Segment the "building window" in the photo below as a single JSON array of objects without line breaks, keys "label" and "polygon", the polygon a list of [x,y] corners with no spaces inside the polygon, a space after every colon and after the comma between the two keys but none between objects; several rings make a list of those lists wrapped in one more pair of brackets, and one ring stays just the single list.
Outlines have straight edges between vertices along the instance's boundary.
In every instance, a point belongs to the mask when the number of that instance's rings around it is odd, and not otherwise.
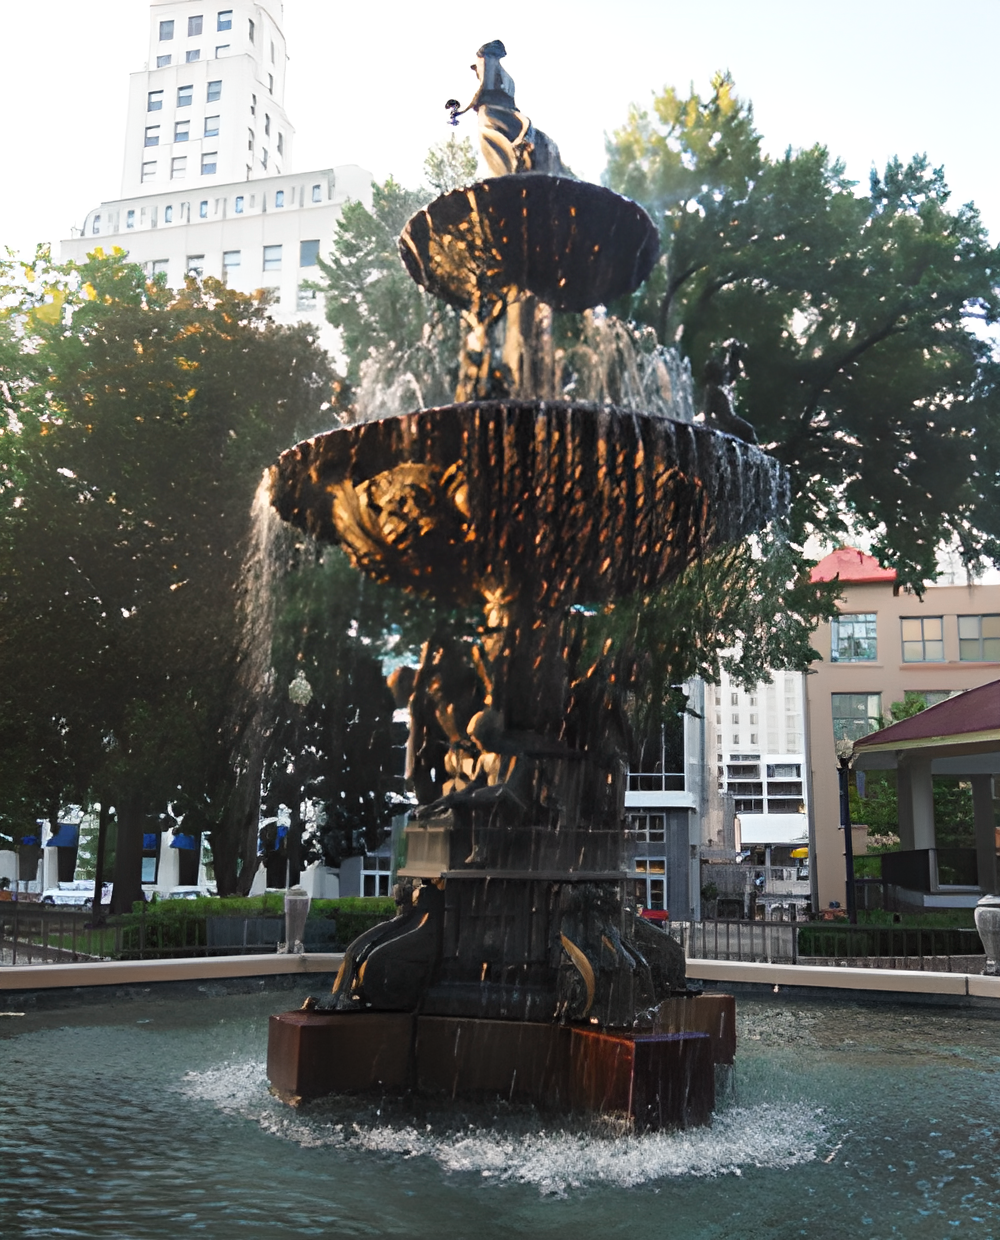
[{"label": "building window", "polygon": [[831,621],[832,642],[831,647],[831,660],[841,662],[874,661],[877,657],[876,628],[876,613],[859,613],[857,614],[842,614]]},{"label": "building window", "polygon": [[270,245],[263,247],[263,270],[280,270],[282,259],[282,245]]},{"label": "building window", "polygon": [[316,309],[317,305],[317,290],[300,286],[297,292],[297,310],[302,311],[311,311]]},{"label": "building window", "polygon": [[256,94],[251,94],[251,104],[250,111],[252,116],[256,116],[256,111],[257,99]]},{"label": "building window", "polygon": [[275,45],[273,39],[270,42],[270,59],[272,63],[275,63]]},{"label": "building window", "polygon": [[186,175],[187,156],[172,157],[171,164],[171,179],[184,179]]},{"label": "building window", "polygon": [[960,661],[975,661],[996,662],[1000,661],[1000,614],[964,615],[958,616],[959,656]]},{"label": "building window", "polygon": [[144,146],[148,147],[159,146],[160,125],[146,126],[145,131]]},{"label": "building window", "polygon": [[217,45],[215,49],[215,57],[220,58],[228,55],[230,48],[229,43],[224,45]]},{"label": "building window", "polygon": [[[128,230],[134,228],[135,220],[135,209],[128,209],[126,216],[126,226]],[[165,217],[166,219],[166,212]]]},{"label": "building window", "polygon": [[276,190],[274,201],[275,208],[283,208],[285,204],[284,197],[284,190]]},{"label": "building window", "polygon": [[836,693],[831,695],[834,736],[835,740],[856,740],[878,729],[881,723],[881,695],[877,693]]},{"label": "building window", "polygon": [[732,744],[734,747],[740,745],[740,739],[738,733],[734,733],[732,736]]},{"label": "building window", "polygon": [[203,30],[203,15],[197,15],[188,17],[188,25],[187,29],[188,37],[196,36],[201,34]]},{"label": "building window", "polygon": [[168,269],[168,259],[163,259],[161,260],[153,260],[151,264],[151,274],[154,276],[162,274],[166,276]]},{"label": "building window", "polygon": [[204,219],[208,217],[208,200],[201,200],[199,204],[199,218]]},{"label": "building window", "polygon": [[202,154],[201,163],[201,171],[202,175],[215,175],[217,168],[217,152],[207,152]]},{"label": "building window", "polygon": [[164,55],[158,55],[156,61],[156,67],[159,68],[170,66],[173,57],[169,54]]},{"label": "building window", "polygon": [[219,115],[207,116],[205,119],[204,136],[218,136],[219,132]]},{"label": "building window", "polygon": [[235,213],[243,213],[244,209],[244,198],[242,195],[235,198]]},{"label": "building window", "polygon": [[663,843],[665,839],[665,815],[661,813],[631,813],[626,816],[626,830],[628,838],[645,843]]},{"label": "building window", "polygon": [[217,31],[231,30],[232,26],[233,10],[218,11],[217,22]]},{"label": "building window", "polygon": [[189,255],[187,258],[186,272],[190,275],[201,278],[204,272],[204,254],[199,255]]},{"label": "building window", "polygon": [[96,235],[100,233],[100,226],[101,218],[99,214],[93,217],[92,224],[92,234]]},{"label": "building window", "polygon": [[155,160],[142,163],[141,176],[141,180],[145,182],[155,178],[157,165]]},{"label": "building window", "polygon": [[283,154],[283,132],[279,132],[277,138],[277,148],[279,156]]},{"label": "building window", "polygon": [[255,41],[255,23],[251,18],[248,23],[248,29],[249,41],[253,44]]},{"label": "building window", "polygon": [[271,126],[271,120],[270,115],[265,113],[264,132],[266,136],[270,136]]},{"label": "building window", "polygon": [[227,270],[239,267],[241,263],[241,250],[232,250],[223,252],[223,269]]},{"label": "building window", "polygon": [[251,152],[254,150],[255,138],[254,130],[249,128],[248,133],[248,148]]},{"label": "building window", "polygon": [[732,724],[738,727],[740,722],[740,717],[739,713],[733,713],[731,719]]},{"label": "building window", "polygon": [[273,96],[274,86],[274,79],[273,74],[269,74],[268,77],[269,89],[269,93]]},{"label": "building window", "polygon": [[200,49],[190,49],[186,51],[185,59],[186,63],[192,63],[200,60]]},{"label": "building window", "polygon": [[163,90],[155,90],[148,92],[147,103],[147,111],[152,111],[161,110],[163,106]]},{"label": "building window", "polygon": [[212,102],[217,101],[221,98],[222,84],[221,79],[207,82],[207,94],[206,98],[207,102]]},{"label": "building window", "polygon": [[186,85],[178,88],[177,99],[177,107],[191,106],[193,101],[193,85]]},{"label": "building window", "polygon": [[261,165],[266,168],[268,164],[268,152],[266,148],[262,148],[261,157]]},{"label": "building window", "polygon": [[321,185],[317,184],[312,186],[312,193],[311,197],[313,202],[321,202]]},{"label": "building window", "polygon": [[164,209],[164,223],[172,223],[173,219],[173,205],[167,205]]},{"label": "building window", "polygon": [[164,20],[159,22],[159,41],[166,41],[172,40],[174,36],[174,20]]},{"label": "building window", "polygon": [[189,140],[190,126],[190,121],[176,121],[175,125],[174,142],[186,142]]},{"label": "building window", "polygon": [[935,662],[944,661],[943,618],[937,615],[919,618],[901,618],[903,662]]},{"label": "building window", "polygon": [[318,239],[304,240],[300,242],[300,267],[309,267],[318,265],[318,259],[320,243]]}]

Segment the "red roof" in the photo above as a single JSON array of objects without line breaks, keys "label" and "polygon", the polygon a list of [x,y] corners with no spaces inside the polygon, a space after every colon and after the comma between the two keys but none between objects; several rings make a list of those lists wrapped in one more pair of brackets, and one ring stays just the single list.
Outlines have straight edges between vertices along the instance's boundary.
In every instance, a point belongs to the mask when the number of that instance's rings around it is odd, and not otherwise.
[{"label": "red roof", "polygon": [[968,734],[1000,731],[1000,679],[957,695],[928,708],[913,716],[860,739],[854,743],[855,749],[874,747],[889,747],[938,738],[959,738]]},{"label": "red roof", "polygon": [[855,584],[896,581],[896,569],[883,569],[875,558],[855,548],[841,547],[824,557],[811,571],[810,577],[812,582],[820,582],[831,581],[838,577],[842,582]]}]

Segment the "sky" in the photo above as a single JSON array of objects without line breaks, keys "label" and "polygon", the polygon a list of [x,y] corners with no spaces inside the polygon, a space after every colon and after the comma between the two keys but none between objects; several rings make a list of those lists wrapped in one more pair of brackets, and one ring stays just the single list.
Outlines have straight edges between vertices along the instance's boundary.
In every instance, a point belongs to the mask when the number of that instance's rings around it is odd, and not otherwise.
[{"label": "sky", "polygon": [[[296,133],[296,170],[359,163],[381,181],[390,174],[409,186],[420,182],[426,149],[449,136],[444,101],[453,96],[467,103],[475,83],[469,66],[480,43],[503,38],[520,107],[559,143],[565,161],[578,175],[597,181],[604,167],[604,136],[623,123],[632,102],[644,107],[665,84],[706,94],[714,71],[729,69],[740,97],[752,101],[758,128],[770,153],[821,143],[845,162],[848,174],[865,186],[872,166],[882,169],[888,158],[926,152],[934,165],[943,164],[955,204],[975,200],[994,241],[1000,241],[1000,181],[990,94],[1000,36],[1000,0],[836,0],[561,0],[506,0],[493,16],[485,5],[419,4],[412,0],[284,0],[284,22],[290,63],[285,104]],[[0,244],[29,253],[38,241],[59,241],[98,203],[119,196],[129,73],[144,67],[149,17],[148,0],[0,0],[0,97],[5,123],[6,174],[0,200]],[[474,121],[467,117],[456,133],[475,137]]]}]

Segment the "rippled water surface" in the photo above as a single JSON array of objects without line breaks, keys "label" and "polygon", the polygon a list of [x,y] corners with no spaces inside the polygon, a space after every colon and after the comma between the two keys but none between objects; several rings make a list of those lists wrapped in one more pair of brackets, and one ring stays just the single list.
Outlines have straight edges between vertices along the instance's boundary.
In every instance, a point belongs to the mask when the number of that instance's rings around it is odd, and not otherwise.
[{"label": "rippled water surface", "polygon": [[1000,1023],[983,1015],[742,1000],[736,1094],[707,1131],[630,1137],[607,1127],[575,1127],[515,1107],[448,1108],[387,1100],[362,1106],[341,1101],[295,1113],[268,1096],[264,1071],[267,1015],[297,1005],[302,995],[284,994],[140,1003],[0,1018],[0,1237],[127,1237],[408,1236],[480,1240],[512,1236],[634,1237],[676,1240],[884,1237],[1000,1237]]}]

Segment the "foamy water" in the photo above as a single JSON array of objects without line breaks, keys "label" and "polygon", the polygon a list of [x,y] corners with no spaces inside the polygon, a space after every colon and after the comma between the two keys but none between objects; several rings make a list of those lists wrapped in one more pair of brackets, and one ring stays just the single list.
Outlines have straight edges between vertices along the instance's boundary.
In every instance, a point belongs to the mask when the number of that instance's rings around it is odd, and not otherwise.
[{"label": "foamy water", "polygon": [[748,1168],[785,1169],[815,1160],[831,1143],[822,1110],[802,1103],[728,1107],[715,1117],[711,1128],[637,1135],[608,1132],[611,1125],[600,1121],[581,1127],[562,1127],[530,1108],[435,1106],[425,1122],[416,1123],[404,1104],[391,1099],[375,1105],[352,1099],[330,1100],[296,1112],[268,1096],[264,1061],[248,1061],[187,1073],[178,1087],[188,1097],[206,1102],[223,1112],[256,1122],[263,1131],[304,1148],[329,1147],[386,1158],[429,1158],[449,1173],[464,1173],[492,1181],[535,1185],[544,1193],[560,1194],[595,1184],[631,1188],[665,1178],[738,1176]]}]

